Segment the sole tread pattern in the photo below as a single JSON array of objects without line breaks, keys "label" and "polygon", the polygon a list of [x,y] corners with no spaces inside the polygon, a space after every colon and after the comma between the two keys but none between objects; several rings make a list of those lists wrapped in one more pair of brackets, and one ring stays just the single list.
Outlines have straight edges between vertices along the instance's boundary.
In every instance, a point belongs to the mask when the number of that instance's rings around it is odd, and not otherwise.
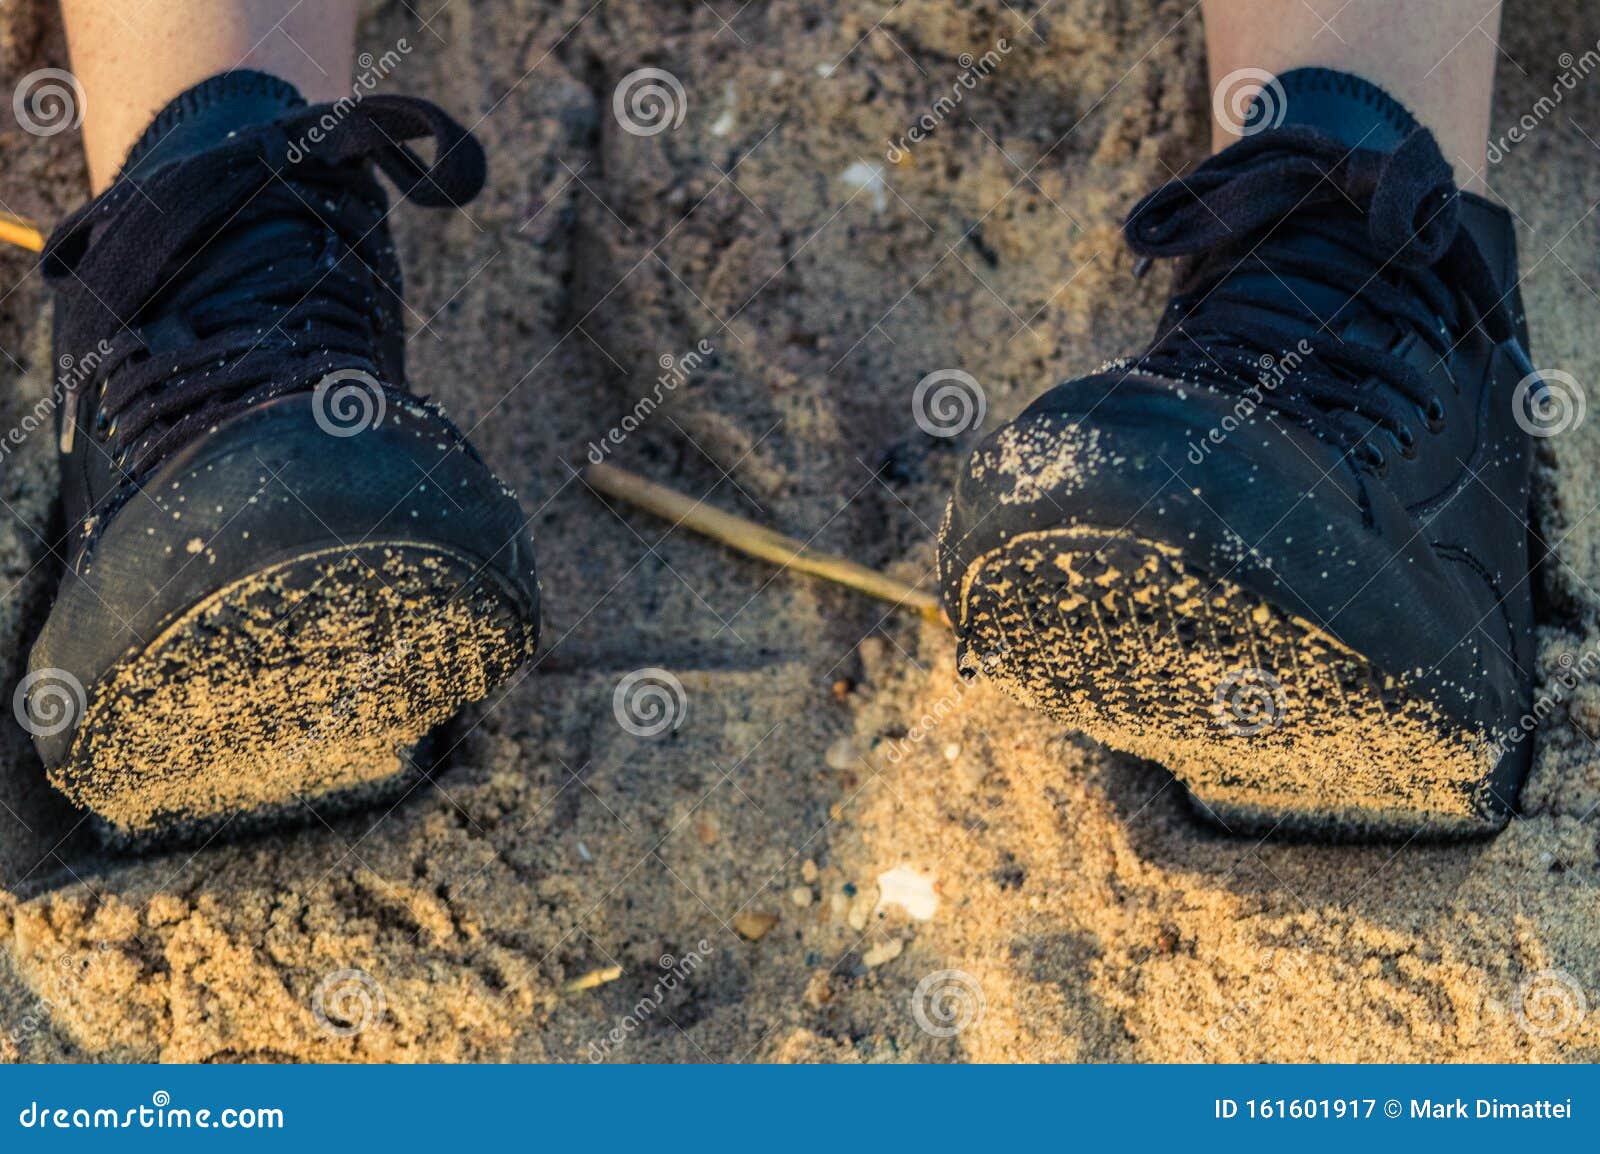
[{"label": "sole tread pattern", "polygon": [[1073,527],[1022,534],[971,563],[964,576],[955,613],[964,673],[988,673],[1014,696],[1112,747],[1160,763],[1176,773],[1202,811],[1232,831],[1298,833],[1322,837],[1455,836],[1491,832],[1503,825],[1509,813],[1485,788],[1498,753],[1488,736],[1462,726],[1315,625],[1278,608],[1243,587],[1189,567],[1175,547],[1102,529]]},{"label": "sole tread pattern", "polygon": [[51,773],[54,784],[122,837],[139,839],[184,826],[212,826],[320,799],[377,791],[410,769],[409,752],[429,730],[510,678],[528,655],[530,630],[512,596],[469,559],[426,545],[393,542],[312,554],[279,564],[226,587],[194,607],[96,684],[66,760]]}]

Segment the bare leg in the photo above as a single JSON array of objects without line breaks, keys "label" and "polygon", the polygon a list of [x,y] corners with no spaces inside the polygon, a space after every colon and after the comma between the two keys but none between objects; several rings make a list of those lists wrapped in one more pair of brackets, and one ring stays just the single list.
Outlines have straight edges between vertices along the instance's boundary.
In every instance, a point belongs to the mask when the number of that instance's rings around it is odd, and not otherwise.
[{"label": "bare leg", "polygon": [[[1445,157],[1455,165],[1458,185],[1484,192],[1477,174],[1485,167],[1500,11],[1498,3],[1486,13],[1482,5],[1456,0],[1202,0],[1212,86],[1239,69],[1251,68],[1280,73],[1302,66],[1320,66],[1357,74],[1391,92],[1434,134]],[[1214,147],[1222,148],[1238,139],[1219,124],[1213,126]]]},{"label": "bare leg", "polygon": [[84,138],[93,188],[97,193],[110,184],[127,153],[155,115],[174,97],[209,76],[243,67],[271,73],[296,86],[310,101],[329,100],[350,93],[357,0],[157,0],[136,8],[122,0],[61,0],[74,73],[84,88]]}]

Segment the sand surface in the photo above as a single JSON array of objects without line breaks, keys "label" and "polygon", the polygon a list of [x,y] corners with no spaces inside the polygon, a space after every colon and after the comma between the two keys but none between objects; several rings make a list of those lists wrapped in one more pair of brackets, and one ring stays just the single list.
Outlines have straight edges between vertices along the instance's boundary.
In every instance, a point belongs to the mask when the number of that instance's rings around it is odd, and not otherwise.
[{"label": "sand surface", "polygon": [[[401,2],[373,5],[362,48],[412,47],[387,84],[436,99],[477,129],[492,156],[489,189],[466,213],[400,208],[394,219],[408,274],[413,382],[444,401],[534,513],[546,599],[543,653],[527,678],[446,734],[450,766],[391,809],[139,858],[105,857],[40,786],[38,765],[13,725],[0,726],[0,1055],[13,1060],[1467,1060],[1600,1058],[1600,855],[1591,814],[1600,800],[1600,686],[1553,680],[1600,643],[1600,418],[1547,441],[1539,512],[1555,554],[1539,569],[1544,677],[1552,696],[1523,817],[1486,845],[1338,848],[1231,840],[1199,827],[1161,769],[1111,755],[982,686],[966,692],[939,630],[844,593],[783,576],[596,498],[572,470],[654,388],[661,358],[714,349],[612,453],[613,461],[928,587],[946,484],[977,434],[934,439],[913,422],[912,389],[931,370],[963,368],[983,384],[991,429],[1045,387],[1144,340],[1166,278],[1134,281],[1115,224],[1133,199],[1201,148],[1208,109],[1198,14],[1182,1],[1057,0],[1047,3],[547,3],[452,0],[425,25]],[[1600,78],[1588,77],[1487,178],[1518,216],[1536,362],[1598,380]],[[9,691],[50,589],[42,545],[55,495],[50,437],[35,435],[0,462],[0,647]],[[1600,33],[1593,4],[1509,3],[1496,132],[1521,118]],[[0,251],[3,427],[47,389],[52,366],[36,331],[45,293],[26,253]],[[75,133],[35,138],[0,124],[3,208],[50,220],[77,203],[84,180]],[[53,4],[0,2],[0,84],[66,58]],[[685,90],[682,124],[648,137],[622,131],[612,103],[620,79],[645,66],[670,70]],[[677,728],[641,737],[617,723],[617,683],[643,666],[670,671],[687,703]],[[903,164],[884,151],[1003,36],[1010,50]],[[574,977],[616,966],[617,981],[565,994]]]}]

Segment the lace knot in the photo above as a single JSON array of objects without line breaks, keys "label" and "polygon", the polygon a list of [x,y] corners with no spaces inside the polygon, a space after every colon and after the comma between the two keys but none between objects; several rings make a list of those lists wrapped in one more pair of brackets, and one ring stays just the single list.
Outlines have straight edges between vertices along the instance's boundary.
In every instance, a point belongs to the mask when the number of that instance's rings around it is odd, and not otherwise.
[{"label": "lace knot", "polygon": [[[43,274],[62,293],[57,332],[76,342],[108,332],[132,333],[127,350],[99,373],[97,415],[117,460],[141,468],[223,413],[287,390],[308,387],[331,368],[354,364],[378,376],[398,378],[398,267],[381,226],[387,205],[380,186],[364,162],[370,161],[392,181],[402,196],[424,206],[462,206],[480,191],[487,173],[483,150],[467,130],[430,102],[410,97],[374,95],[295,109],[274,120],[242,128],[215,147],[165,163],[138,177],[126,177],[61,223],[45,246]],[[407,143],[430,138],[435,146],[429,162]]]},{"label": "lace knot", "polygon": [[1345,202],[1366,214],[1369,238],[1380,261],[1394,260],[1412,269],[1436,264],[1454,244],[1459,220],[1453,175],[1430,131],[1418,127],[1392,152],[1350,148],[1316,131],[1296,126],[1266,132],[1247,138],[1207,160],[1190,175],[1174,178],[1142,199],[1130,213],[1123,229],[1129,246],[1142,257],[1188,256],[1232,244],[1243,244],[1293,211]]},{"label": "lace knot", "polygon": [[1384,156],[1369,196],[1368,231],[1375,250],[1385,260],[1392,260],[1411,268],[1427,267],[1439,262],[1454,242],[1459,226],[1458,195],[1451,170],[1430,132],[1419,128],[1406,137],[1394,152]]}]

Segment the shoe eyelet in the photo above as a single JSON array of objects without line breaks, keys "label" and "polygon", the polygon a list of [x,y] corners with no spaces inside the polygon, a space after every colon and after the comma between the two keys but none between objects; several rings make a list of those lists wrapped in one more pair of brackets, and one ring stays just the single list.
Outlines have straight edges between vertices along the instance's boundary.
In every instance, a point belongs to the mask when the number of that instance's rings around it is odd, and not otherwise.
[{"label": "shoe eyelet", "polygon": [[1417,439],[1409,426],[1402,425],[1394,433],[1394,439],[1400,448],[1402,456],[1406,459],[1414,459],[1417,455]]},{"label": "shoe eyelet", "polygon": [[1428,431],[1433,434],[1441,432],[1445,428],[1446,411],[1442,400],[1437,395],[1430,397],[1425,406],[1419,406],[1419,411],[1425,420]]},{"label": "shoe eyelet", "polygon": [[101,408],[97,408],[95,412],[93,426],[96,436],[103,439],[106,434],[110,424],[109,415]]},{"label": "shoe eyelet", "polygon": [[1388,463],[1387,458],[1381,449],[1376,445],[1369,442],[1364,446],[1363,455],[1364,459],[1375,475],[1379,477],[1386,476],[1388,469]]}]

